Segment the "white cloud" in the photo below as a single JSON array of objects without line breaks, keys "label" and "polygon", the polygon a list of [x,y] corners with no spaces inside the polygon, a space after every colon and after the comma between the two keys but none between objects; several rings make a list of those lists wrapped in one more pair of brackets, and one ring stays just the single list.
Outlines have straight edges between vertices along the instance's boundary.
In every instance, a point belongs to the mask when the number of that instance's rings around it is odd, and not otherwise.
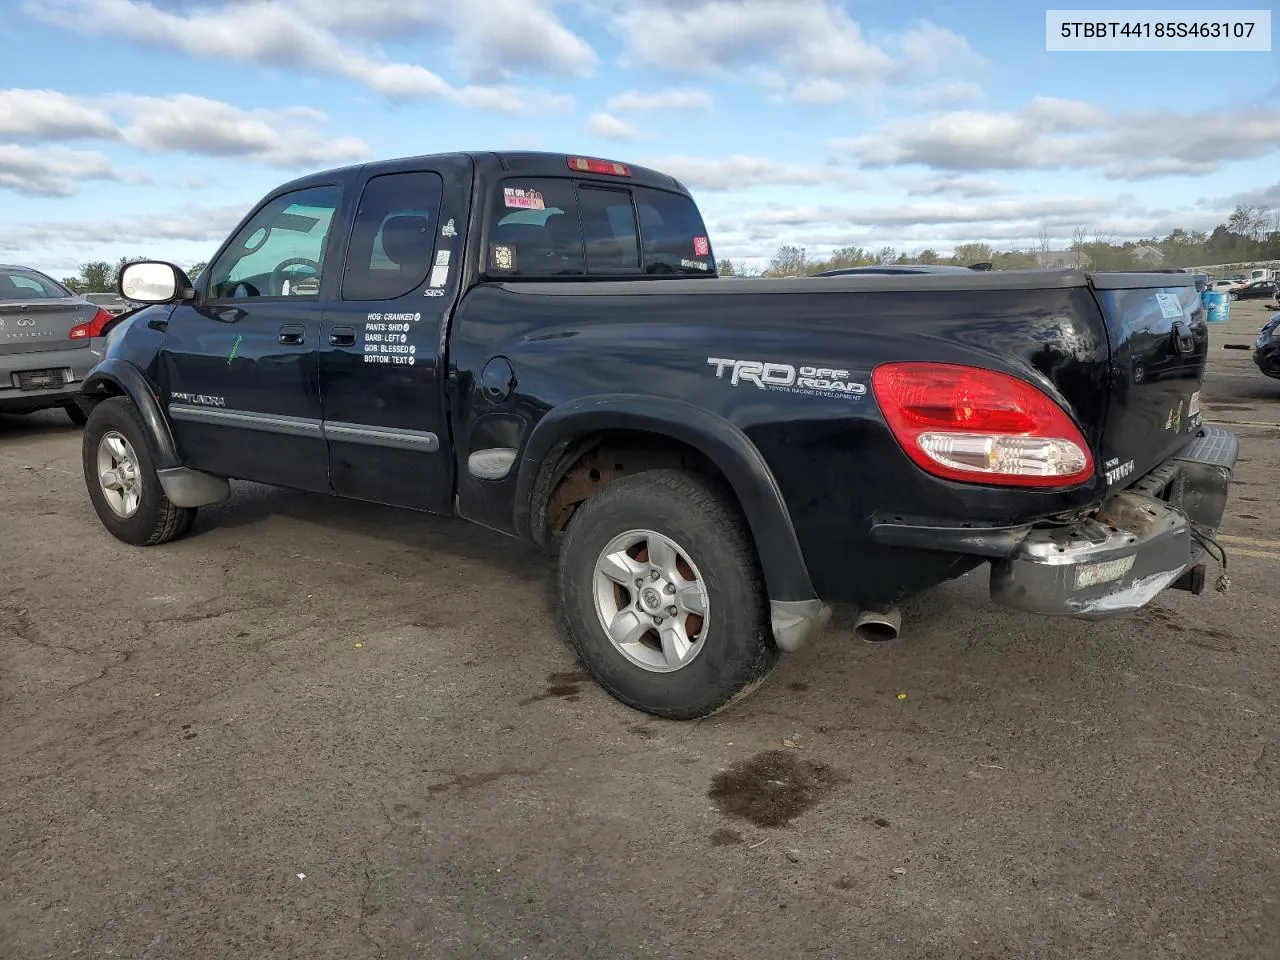
[{"label": "white cloud", "polygon": [[606,105],[607,110],[618,113],[648,111],[709,110],[713,105],[713,98],[709,91],[691,88],[665,88],[660,90],[648,92],[629,90],[612,97]]},{"label": "white cloud", "polygon": [[823,106],[846,100],[872,101],[890,94],[905,96],[938,77],[951,79],[938,84],[922,102],[942,106],[980,98],[982,92],[971,82],[962,82],[954,75],[984,68],[985,62],[965,37],[927,21],[918,21],[905,31],[868,37],[836,0],[639,0],[611,5],[612,24],[626,44],[625,65],[635,64],[685,74],[746,76],[772,92],[774,101]]},{"label": "white cloud", "polygon": [[607,113],[595,113],[589,117],[587,127],[590,133],[604,139],[623,141],[633,141],[641,138],[641,133],[632,126]]},{"label": "white cloud", "polygon": [[[438,98],[469,106],[512,113],[565,108],[567,98],[536,91],[516,91],[509,85],[456,87],[420,64],[392,61],[372,44],[350,44],[338,38],[349,35],[352,18],[369,16],[366,4],[323,0],[229,0],[221,5],[172,11],[141,0],[25,0],[24,10],[32,16],[67,29],[125,37],[139,43],[207,59],[256,64],[270,68],[288,68],[304,73],[338,75],[359,82],[391,98]],[[534,18],[532,26],[522,13],[515,20],[530,30],[525,47],[515,50],[519,36],[507,21],[491,22],[462,4],[447,14],[440,5],[420,2],[407,4],[403,14],[421,29],[440,22],[470,24],[459,35],[466,61],[480,71],[507,76],[507,64],[524,66],[571,62],[571,73],[591,69],[588,60],[596,55],[579,40]],[[514,0],[484,0],[487,9],[505,11],[518,7]]]},{"label": "white cloud", "polygon": [[1280,151],[1280,109],[1253,107],[1247,110],[1182,114],[1164,109],[1109,113],[1094,104],[1039,96],[1015,112],[964,110],[894,120],[863,136],[831,141],[832,149],[855,156],[865,167],[919,165],[943,171],[979,171],[1045,169],[1097,169],[1110,179],[1139,180],[1175,175],[1201,175],[1218,171],[1226,162],[1262,157]]},{"label": "white cloud", "polygon": [[676,5],[654,0],[642,0],[617,14],[615,24],[627,43],[629,60],[686,73],[709,73],[746,65],[753,68],[770,62],[787,73],[807,77],[820,76],[874,78],[888,75],[895,61],[884,50],[863,38],[861,28],[841,9],[824,0],[693,0]]},{"label": "white cloud", "polygon": [[112,139],[118,134],[109,116],[102,110],[74,99],[61,92],[37,89],[0,89],[0,137],[22,140],[45,141],[79,139]]},{"label": "white cloud", "polygon": [[24,195],[58,197],[69,196],[75,193],[80,182],[94,180],[124,180],[129,178],[115,169],[108,157],[98,152],[77,151],[60,148],[36,149],[15,145],[0,144],[0,189],[8,189]]},{"label": "white cloud", "polygon": [[470,76],[506,77],[523,70],[574,76],[589,76],[599,64],[599,58],[588,43],[565,26],[546,0],[472,0],[468,3],[448,4],[432,0],[282,0],[299,14],[339,34],[401,40],[412,37],[450,35],[454,41],[451,60],[459,70]]},{"label": "white cloud", "polygon": [[678,155],[643,160],[644,165],[674,177],[688,188],[709,191],[727,191],[762,186],[816,186],[856,182],[859,178],[855,171],[832,166],[789,164],[762,157],[737,155],[726,158],[707,159]]},{"label": "white cloud", "polygon": [[906,185],[908,194],[914,196],[926,196],[953,195],[968,198],[997,196],[1005,192],[1006,188],[996,181],[971,177],[938,177],[910,182]]},{"label": "white cloud", "polygon": [[356,160],[370,153],[367,144],[357,138],[328,136],[315,128],[325,117],[310,108],[249,112],[224,103],[186,94],[165,97],[114,97],[131,118],[121,134],[128,143],[150,152],[186,152],[210,156],[241,157],[277,167],[296,168]]}]

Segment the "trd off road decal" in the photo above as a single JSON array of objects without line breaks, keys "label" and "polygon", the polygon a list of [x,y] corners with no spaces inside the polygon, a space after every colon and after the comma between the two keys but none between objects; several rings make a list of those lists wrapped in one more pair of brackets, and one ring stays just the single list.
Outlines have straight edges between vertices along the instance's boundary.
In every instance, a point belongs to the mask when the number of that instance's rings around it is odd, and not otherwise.
[{"label": "trd off road decal", "polygon": [[850,370],[811,366],[795,366],[783,363],[708,357],[707,363],[714,367],[717,379],[728,379],[732,386],[749,384],[763,390],[771,390],[811,396],[831,396],[859,400],[868,393],[866,385],[849,379]]}]

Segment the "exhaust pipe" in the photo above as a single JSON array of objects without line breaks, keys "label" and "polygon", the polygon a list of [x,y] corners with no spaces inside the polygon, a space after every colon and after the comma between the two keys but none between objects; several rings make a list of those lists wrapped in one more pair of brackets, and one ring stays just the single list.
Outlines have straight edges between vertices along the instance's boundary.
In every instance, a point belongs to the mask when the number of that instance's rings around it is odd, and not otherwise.
[{"label": "exhaust pipe", "polygon": [[871,643],[885,643],[896,639],[899,635],[901,627],[901,616],[898,608],[894,607],[887,610],[877,610],[865,609],[860,612],[855,623],[854,632],[861,640]]}]

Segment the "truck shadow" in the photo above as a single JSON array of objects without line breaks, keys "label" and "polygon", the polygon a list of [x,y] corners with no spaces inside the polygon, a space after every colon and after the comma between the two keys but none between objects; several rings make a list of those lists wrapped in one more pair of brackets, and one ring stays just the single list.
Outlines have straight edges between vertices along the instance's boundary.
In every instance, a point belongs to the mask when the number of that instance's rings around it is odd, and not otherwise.
[{"label": "truck shadow", "polygon": [[[458,518],[433,515],[391,506],[237,481],[230,501],[201,509],[189,537],[197,538],[225,530],[244,529],[247,535],[270,519],[284,518],[346,534],[362,535],[402,547],[425,558],[438,553],[485,564],[521,581],[553,580],[555,553]],[[277,535],[263,529],[264,542]]]}]

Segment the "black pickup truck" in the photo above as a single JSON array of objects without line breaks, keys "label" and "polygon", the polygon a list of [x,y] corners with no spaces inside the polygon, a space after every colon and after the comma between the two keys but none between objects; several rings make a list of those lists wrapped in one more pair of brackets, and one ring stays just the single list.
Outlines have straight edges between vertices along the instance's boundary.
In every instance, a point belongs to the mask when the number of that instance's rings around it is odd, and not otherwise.
[{"label": "black pickup truck", "polygon": [[617,699],[652,714],[683,719],[708,715],[756,687],[779,657],[819,634],[835,601],[859,606],[858,633],[868,640],[897,636],[899,600],[989,562],[994,600],[1036,614],[1100,617],[1137,610],[1169,586],[1200,592],[1238,450],[1233,434],[1200,424],[1199,393],[1207,351],[1206,321],[1191,275],[1025,271],[833,276],[796,280],[719,279],[708,233],[687,189],[661,172],[595,159],[531,153],[469,153],[410,158],[314,174],[276,188],[253,209],[194,282],[170,263],[136,263],[123,270],[121,294],[149,304],[113,333],[106,357],[85,380],[84,472],[100,520],[120,540],[150,546],[185,534],[197,508],[228,496],[228,477],[454,515],[559,550],[559,589],[569,636],[584,664]]}]

